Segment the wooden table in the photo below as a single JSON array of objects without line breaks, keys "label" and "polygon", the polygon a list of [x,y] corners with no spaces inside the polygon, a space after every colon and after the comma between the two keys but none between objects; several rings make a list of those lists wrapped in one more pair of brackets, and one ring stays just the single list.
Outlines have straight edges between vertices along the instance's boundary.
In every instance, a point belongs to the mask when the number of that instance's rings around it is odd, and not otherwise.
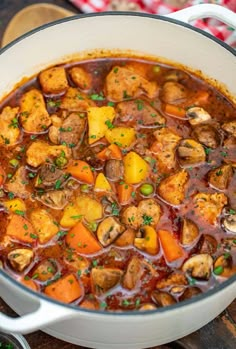
[{"label": "wooden table", "polygon": [[[224,312],[213,321],[198,331],[174,343],[171,343],[167,345],[153,348],[154,349],[179,349],[183,348],[188,349],[234,349],[236,346],[236,300]],[[25,336],[31,346],[32,349],[83,349],[81,347],[63,342],[52,337],[40,331],[38,331]],[[9,21],[14,14],[25,6],[37,3],[37,1],[27,0],[0,0],[0,41],[1,41],[4,30]],[[42,2],[53,3],[64,7],[72,11],[77,11],[70,3],[65,0],[42,0]],[[15,314],[0,298],[0,311],[10,315]]]}]

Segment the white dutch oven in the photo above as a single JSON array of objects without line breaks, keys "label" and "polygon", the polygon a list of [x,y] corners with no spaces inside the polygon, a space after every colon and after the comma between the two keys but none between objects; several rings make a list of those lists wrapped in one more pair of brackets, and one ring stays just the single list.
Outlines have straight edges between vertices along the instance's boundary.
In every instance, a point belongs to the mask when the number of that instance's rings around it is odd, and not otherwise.
[{"label": "white dutch oven", "polygon": [[[0,56],[0,97],[11,90],[17,82],[26,76],[31,76],[43,68],[52,64],[57,63],[79,52],[97,49],[113,50],[118,49],[125,51],[131,49],[136,52],[168,58],[169,61],[179,62],[193,69],[202,71],[206,75],[223,83],[235,101],[236,97],[236,61],[235,52],[226,45],[185,23],[200,17],[213,17],[222,20],[232,27],[236,27],[236,15],[224,8],[214,5],[200,5],[172,14],[170,18],[165,17],[132,13],[116,13],[94,14],[66,19],[46,26],[27,34],[2,50]],[[21,317],[14,319],[0,313],[0,329],[6,332],[16,332],[27,333],[40,329],[56,337],[72,343],[99,349],[140,349],[162,344],[184,336],[202,327],[214,318],[228,306],[234,299],[236,295],[236,276],[206,293],[192,299],[170,307],[148,312],[122,313],[109,313],[84,310],[61,304],[45,297],[41,294],[37,294],[14,281],[11,277],[0,271],[0,295]]]}]

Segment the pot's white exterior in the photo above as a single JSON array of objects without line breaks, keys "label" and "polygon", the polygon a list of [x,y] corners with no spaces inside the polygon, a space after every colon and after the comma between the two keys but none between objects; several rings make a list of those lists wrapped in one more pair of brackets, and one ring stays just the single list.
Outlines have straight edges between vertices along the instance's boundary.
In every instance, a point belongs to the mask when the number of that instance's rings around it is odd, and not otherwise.
[{"label": "pot's white exterior", "polygon": [[[0,98],[25,76],[31,76],[46,66],[59,62],[64,58],[86,50],[103,49],[108,50],[119,49],[125,51],[131,49],[136,52],[168,58],[170,61],[179,62],[195,70],[200,70],[205,74],[223,83],[234,97],[236,97],[236,59],[233,53],[202,34],[189,28],[165,19],[134,15],[111,15],[107,14],[102,16],[92,16],[69,20],[40,30],[9,47],[0,56]],[[40,328],[58,338],[80,345],[103,349],[139,349],[161,344],[171,341],[186,335],[200,328],[214,318],[232,302],[236,295],[236,278],[228,282],[216,292],[211,292],[205,297],[197,297],[195,301],[191,301],[184,304],[155,312],[132,314],[107,314],[84,311],[57,304],[33,293],[0,272],[0,296],[20,315],[29,314],[18,319],[10,319],[0,314],[0,328],[6,331],[20,332],[25,333]]]}]

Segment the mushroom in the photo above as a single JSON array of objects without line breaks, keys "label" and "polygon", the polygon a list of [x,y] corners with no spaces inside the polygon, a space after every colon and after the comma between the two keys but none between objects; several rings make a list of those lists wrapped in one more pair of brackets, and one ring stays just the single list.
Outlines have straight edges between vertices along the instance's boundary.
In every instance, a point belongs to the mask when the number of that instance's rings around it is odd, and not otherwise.
[{"label": "mushroom", "polygon": [[123,178],[124,172],[124,168],[123,161],[114,159],[113,159],[106,161],[105,168],[105,174],[108,179],[112,181],[117,181]]},{"label": "mushroom", "polygon": [[207,254],[211,255],[215,253],[217,250],[217,246],[218,244],[216,239],[212,236],[207,234],[203,234],[200,239],[200,248],[199,253],[203,254]]},{"label": "mushroom", "polygon": [[184,218],[183,220],[181,233],[180,236],[180,240],[183,245],[190,245],[196,240],[199,235],[199,230],[197,225],[191,220],[187,218]]},{"label": "mushroom", "polygon": [[28,267],[33,259],[34,255],[34,252],[30,249],[25,249],[21,248],[23,249],[16,249],[9,252],[7,257],[10,263],[14,270],[21,272]]},{"label": "mushroom", "polygon": [[198,165],[201,163],[205,162],[206,158],[206,153],[205,155],[204,147],[199,143],[192,139],[183,139],[180,143],[177,149],[177,153],[180,165],[183,167],[193,166],[194,165]]},{"label": "mushroom", "polygon": [[217,258],[214,263],[214,267],[213,271],[215,275],[218,275],[222,277],[229,277],[236,273],[236,267],[233,267],[233,259],[230,253],[227,252]]},{"label": "mushroom", "polygon": [[142,275],[144,271],[144,269],[142,265],[142,261],[137,257],[136,256],[132,257],[128,264],[126,272],[124,276],[123,283],[123,287],[127,289],[131,290],[135,288]]},{"label": "mushroom", "polygon": [[183,271],[188,273],[194,278],[206,280],[208,280],[210,277],[213,264],[213,260],[211,256],[207,254],[199,254],[189,258],[183,265],[182,269]]},{"label": "mushroom", "polygon": [[227,189],[228,186],[231,178],[232,178],[233,174],[232,166],[229,164],[225,164],[209,172],[208,177],[209,182],[212,186],[216,188],[216,189],[223,190]]},{"label": "mushroom", "polygon": [[[236,211],[234,210],[230,210],[229,212],[223,220],[223,225],[225,229],[231,233],[236,234]],[[234,212],[231,215],[230,211]]]},{"label": "mushroom", "polygon": [[199,142],[203,144],[207,147],[215,149],[216,148],[220,145],[220,137],[217,131],[212,125],[206,124],[201,124],[196,126],[195,126],[192,134],[194,138],[196,138]]},{"label": "mushroom", "polygon": [[180,297],[179,300],[182,301],[187,300],[203,292],[197,287],[188,287]]},{"label": "mushroom", "polygon": [[48,259],[47,260],[43,260],[36,268],[34,271],[33,278],[45,282],[43,281],[47,281],[53,278],[57,271],[56,264],[52,261]]},{"label": "mushroom", "polygon": [[119,235],[121,235],[125,228],[112,217],[106,217],[99,225],[97,231],[97,235],[98,239],[103,246],[107,246],[111,244]]},{"label": "mushroom", "polygon": [[97,268],[93,268],[91,271],[91,285],[94,292],[98,295],[100,295],[106,292],[110,289],[116,286],[120,281],[123,274],[123,271],[117,268],[102,268],[104,269]]},{"label": "mushroom", "polygon": [[186,99],[187,93],[187,91],[185,87],[181,84],[177,82],[171,81],[167,81],[163,86],[161,91],[160,94],[161,99],[164,103],[173,104],[177,104],[182,102]]},{"label": "mushroom", "polygon": [[178,82],[185,81],[189,79],[189,77],[187,73],[183,71],[175,69],[169,71],[168,72],[164,77],[165,81],[173,81]]},{"label": "mushroom", "polygon": [[149,226],[145,226],[141,227],[138,233],[136,238],[134,240],[134,246],[139,249],[151,255],[155,255],[158,254],[160,247],[157,233],[153,227]]},{"label": "mushroom", "polygon": [[209,113],[204,109],[200,107],[192,107],[187,110],[186,115],[188,118],[191,125],[194,126],[210,120],[211,120],[211,117]]},{"label": "mushroom", "polygon": [[165,307],[171,305],[175,304],[176,302],[176,301],[173,296],[172,297],[169,293],[155,290],[155,291],[152,292],[151,296],[153,301],[159,306]]}]

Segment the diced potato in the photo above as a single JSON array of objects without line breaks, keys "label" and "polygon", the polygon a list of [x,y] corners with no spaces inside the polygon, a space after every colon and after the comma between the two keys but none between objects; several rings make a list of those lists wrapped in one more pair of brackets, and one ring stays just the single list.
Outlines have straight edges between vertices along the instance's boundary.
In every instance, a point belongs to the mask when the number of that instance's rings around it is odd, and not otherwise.
[{"label": "diced potato", "polygon": [[134,246],[139,249],[147,253],[152,255],[156,255],[159,251],[159,242],[157,233],[153,227],[147,226],[143,226],[140,230],[142,237],[136,237],[134,240]]},{"label": "diced potato", "polygon": [[61,109],[65,109],[69,111],[86,112],[88,107],[93,106],[94,102],[88,99],[88,96],[80,91],[76,88],[69,87],[65,95],[63,96],[60,107]]},{"label": "diced potato", "polygon": [[108,129],[109,124],[111,124],[115,117],[115,111],[113,107],[108,106],[105,106],[101,107],[92,107],[88,108],[88,112],[89,140],[88,138],[89,144],[92,144],[100,139],[104,137]]},{"label": "diced potato", "polygon": [[182,170],[162,180],[159,186],[158,187],[158,192],[161,197],[170,204],[177,205],[181,204],[183,202],[185,195],[185,186],[188,180],[188,173],[184,170]]},{"label": "diced potato", "polygon": [[6,201],[3,203],[4,207],[6,207],[8,211],[13,212],[20,211],[24,212],[26,211],[26,207],[24,201],[21,199],[18,198],[14,199]]},{"label": "diced potato", "polygon": [[65,228],[70,228],[76,225],[76,223],[82,219],[82,217],[80,213],[78,212],[78,208],[76,204],[74,203],[70,203],[64,208],[63,215],[60,221],[60,225]]},{"label": "diced potato", "polygon": [[73,81],[76,85],[77,86],[83,90],[87,90],[91,88],[91,81],[92,83],[91,75],[84,70],[83,68],[79,67],[74,67],[70,69],[69,73]]},{"label": "diced potato", "polygon": [[125,148],[130,146],[135,140],[135,132],[134,128],[128,127],[116,127],[114,128],[106,130],[105,137],[109,143],[114,143],[121,147],[123,147]]},{"label": "diced potato", "polygon": [[148,173],[148,169],[149,169],[147,162],[140,157],[137,153],[133,152],[129,152],[124,158],[124,178],[126,183],[129,184],[137,184],[144,180],[146,177]]},{"label": "diced potato", "polygon": [[25,93],[24,93],[20,101],[20,120],[24,131],[32,133],[44,133],[51,124],[51,119],[47,111],[42,93],[38,89],[33,89]]},{"label": "diced potato", "polygon": [[20,130],[18,126],[18,122],[17,115],[19,110],[18,106],[17,108],[12,108],[8,106],[6,107],[5,107],[0,115],[0,145],[9,146],[16,144],[19,138],[20,134]]},{"label": "diced potato", "polygon": [[42,87],[44,93],[49,94],[54,94],[61,93],[65,92],[68,87],[68,83],[65,70],[63,67],[54,67],[49,69],[48,69],[40,73],[39,78],[40,83]]},{"label": "diced potato", "polygon": [[37,234],[39,238],[39,243],[44,244],[49,241],[52,237],[56,235],[58,231],[58,228],[54,221],[53,217],[45,210],[43,209],[36,209],[30,214],[31,221]]},{"label": "diced potato", "polygon": [[110,184],[103,173],[99,173],[96,179],[94,189],[96,191],[103,191],[107,192],[112,191],[111,185]]}]

